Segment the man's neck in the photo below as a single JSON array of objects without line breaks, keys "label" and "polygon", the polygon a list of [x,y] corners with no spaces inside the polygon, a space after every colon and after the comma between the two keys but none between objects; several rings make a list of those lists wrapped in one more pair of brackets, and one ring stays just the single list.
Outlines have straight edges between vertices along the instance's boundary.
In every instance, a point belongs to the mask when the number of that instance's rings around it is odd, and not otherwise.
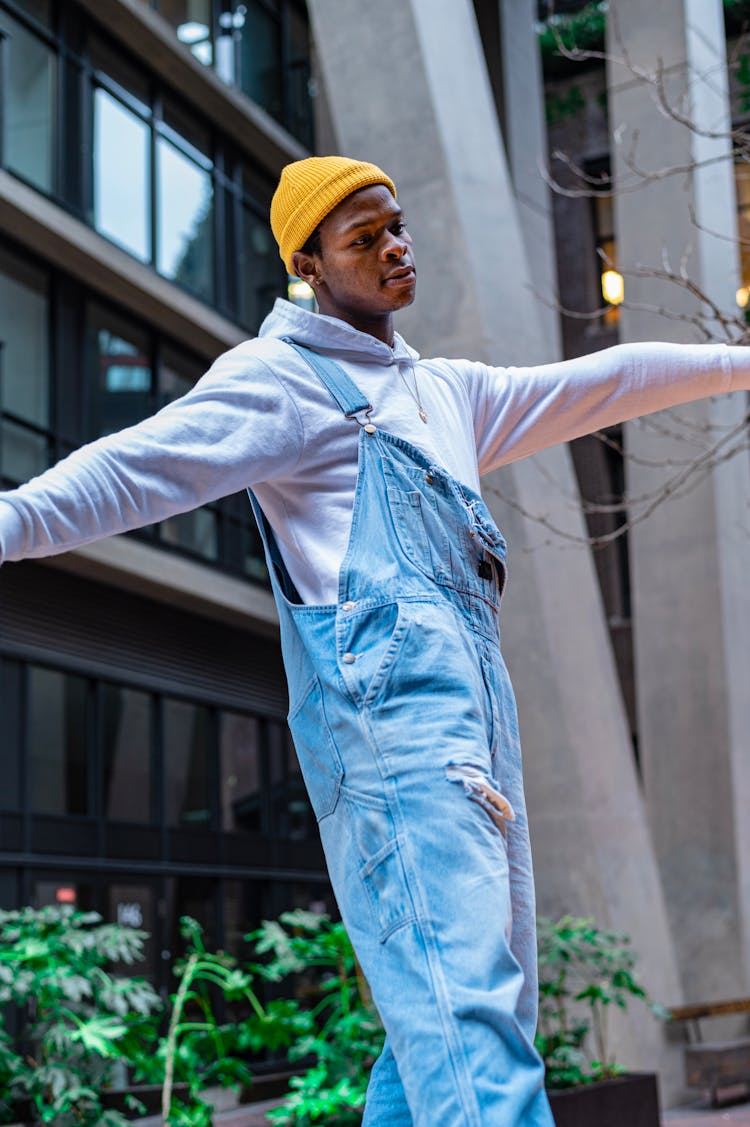
[{"label": "man's neck", "polygon": [[375,316],[371,318],[359,315],[350,315],[340,310],[326,310],[324,301],[319,304],[319,312],[325,315],[334,317],[345,322],[357,330],[372,336],[384,343],[391,349],[394,344],[394,336],[393,313]]}]

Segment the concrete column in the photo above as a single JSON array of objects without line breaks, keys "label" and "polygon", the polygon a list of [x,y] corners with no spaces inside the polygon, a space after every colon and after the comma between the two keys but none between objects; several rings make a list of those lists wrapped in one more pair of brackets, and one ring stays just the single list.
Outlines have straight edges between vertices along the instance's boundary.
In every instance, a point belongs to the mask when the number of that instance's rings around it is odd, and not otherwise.
[{"label": "concrete column", "polygon": [[[395,177],[415,241],[420,293],[416,306],[404,314],[398,328],[424,353],[469,357],[504,364],[541,362],[555,355],[533,295],[527,252],[470,0],[382,0],[376,5],[352,5],[345,0],[312,0],[310,7],[340,150],[381,164]],[[541,911],[591,913],[602,923],[628,931],[640,956],[644,975],[658,997],[678,996],[671,940],[639,790],[595,575],[588,552],[548,543],[542,529],[521,519],[517,510],[550,511],[548,473],[575,499],[575,481],[567,451],[559,448],[485,479],[485,496],[511,539],[511,585],[503,618],[504,646],[518,692]],[[661,1030],[644,1011],[635,1010],[620,1035],[626,1063],[637,1067],[661,1060],[673,1086],[677,1083],[661,1041]],[[585,535],[581,514],[561,504],[553,516],[577,535]]]},{"label": "concrete column", "polygon": [[499,0],[501,15],[501,42],[504,140],[531,282],[537,296],[536,311],[546,340],[549,357],[561,355],[560,323],[555,301],[557,277],[552,209],[550,191],[541,171],[547,164],[547,144],[540,54],[535,30],[536,6],[534,0]]},{"label": "concrete column", "polygon": [[[695,474],[691,487],[632,530],[630,539],[639,742],[648,810],[686,995],[690,1001],[748,993],[750,918],[750,601],[749,464],[746,450],[708,475]],[[723,16],[721,0],[660,0],[657,16],[652,0],[612,0],[608,16],[609,90],[618,257],[625,274],[626,307],[622,309],[622,340],[701,340],[693,320],[701,305],[689,291],[648,275],[648,270],[686,267],[690,277],[721,307],[732,311],[737,280],[736,222]],[[744,418],[746,396],[699,403],[628,427],[628,488],[633,497],[660,490],[688,460],[696,459]],[[693,129],[657,107],[657,89],[637,72],[660,75],[666,98],[679,115],[696,123]],[[722,339],[719,325],[709,327]]]}]

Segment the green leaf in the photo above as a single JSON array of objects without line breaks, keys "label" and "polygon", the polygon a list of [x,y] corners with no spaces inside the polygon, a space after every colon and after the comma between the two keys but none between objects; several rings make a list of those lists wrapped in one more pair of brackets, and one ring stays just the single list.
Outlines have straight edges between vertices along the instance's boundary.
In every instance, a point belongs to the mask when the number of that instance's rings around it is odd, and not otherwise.
[{"label": "green leaf", "polygon": [[115,1017],[95,1017],[83,1023],[70,1035],[73,1042],[80,1042],[86,1049],[103,1057],[110,1057],[118,1055],[116,1048],[114,1043],[120,1040],[127,1031],[127,1026]]}]

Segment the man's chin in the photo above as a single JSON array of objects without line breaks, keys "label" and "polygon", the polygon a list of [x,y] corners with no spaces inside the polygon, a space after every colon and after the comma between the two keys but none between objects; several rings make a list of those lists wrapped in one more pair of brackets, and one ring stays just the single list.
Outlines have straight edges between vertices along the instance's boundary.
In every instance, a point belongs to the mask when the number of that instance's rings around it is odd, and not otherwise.
[{"label": "man's chin", "polygon": [[393,304],[393,310],[396,312],[409,306],[415,301],[416,293],[416,285],[405,291],[399,296],[399,300]]}]

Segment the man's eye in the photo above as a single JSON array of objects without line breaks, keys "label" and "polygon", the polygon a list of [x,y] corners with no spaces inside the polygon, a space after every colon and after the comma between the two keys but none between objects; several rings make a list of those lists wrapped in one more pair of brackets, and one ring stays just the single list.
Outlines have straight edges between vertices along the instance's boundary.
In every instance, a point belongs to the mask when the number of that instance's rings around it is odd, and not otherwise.
[{"label": "man's eye", "polygon": [[352,245],[356,246],[361,245],[366,245],[366,243],[370,241],[370,234],[364,234],[353,241]]},{"label": "man's eye", "polygon": [[392,230],[394,234],[400,234],[404,232],[407,228],[407,224],[405,220],[400,220],[393,226]]}]

